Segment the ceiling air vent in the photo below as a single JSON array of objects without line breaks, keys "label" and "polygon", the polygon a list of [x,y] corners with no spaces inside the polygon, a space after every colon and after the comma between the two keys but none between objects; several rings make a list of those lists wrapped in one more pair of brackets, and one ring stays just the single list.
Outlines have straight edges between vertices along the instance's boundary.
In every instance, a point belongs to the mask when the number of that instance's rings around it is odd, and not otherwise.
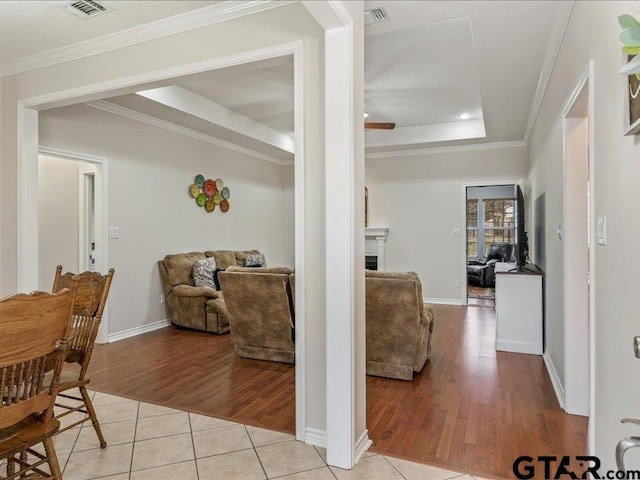
[{"label": "ceiling air vent", "polygon": [[373,9],[365,10],[364,15],[364,21],[365,25],[385,22],[389,20],[389,16],[385,6],[376,8]]},{"label": "ceiling air vent", "polygon": [[92,18],[111,11],[112,9],[93,0],[77,0],[71,2],[66,5],[65,10],[80,18],[85,19]]}]

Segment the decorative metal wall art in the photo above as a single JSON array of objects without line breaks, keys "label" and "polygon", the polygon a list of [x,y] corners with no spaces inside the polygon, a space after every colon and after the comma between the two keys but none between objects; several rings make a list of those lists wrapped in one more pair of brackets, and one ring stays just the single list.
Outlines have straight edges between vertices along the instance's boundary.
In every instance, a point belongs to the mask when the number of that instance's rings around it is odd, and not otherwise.
[{"label": "decorative metal wall art", "polygon": [[195,201],[197,206],[205,209],[206,212],[211,213],[218,207],[224,213],[228,211],[230,207],[229,199],[230,197],[230,191],[228,187],[224,186],[223,180],[219,178],[214,180],[210,179],[206,179],[203,175],[197,174],[194,179],[194,183],[189,186],[188,190],[189,194]]}]

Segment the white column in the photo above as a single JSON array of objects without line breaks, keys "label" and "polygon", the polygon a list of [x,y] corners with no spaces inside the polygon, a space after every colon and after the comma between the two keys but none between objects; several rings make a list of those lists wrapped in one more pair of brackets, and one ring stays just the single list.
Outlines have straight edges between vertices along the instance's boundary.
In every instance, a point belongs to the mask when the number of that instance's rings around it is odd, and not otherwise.
[{"label": "white column", "polygon": [[38,111],[18,106],[18,134],[20,138],[18,156],[18,203],[17,207],[18,221],[18,252],[17,279],[18,291],[29,292],[38,288],[39,267],[38,262],[38,209],[37,205],[38,193]]},{"label": "white column", "polygon": [[364,224],[364,121],[364,48],[363,5],[361,1],[346,2],[333,1],[329,2],[302,2],[325,29],[325,108],[326,266],[327,424],[327,460],[329,464],[348,469],[352,467],[370,444],[365,424],[366,414],[365,381]]}]

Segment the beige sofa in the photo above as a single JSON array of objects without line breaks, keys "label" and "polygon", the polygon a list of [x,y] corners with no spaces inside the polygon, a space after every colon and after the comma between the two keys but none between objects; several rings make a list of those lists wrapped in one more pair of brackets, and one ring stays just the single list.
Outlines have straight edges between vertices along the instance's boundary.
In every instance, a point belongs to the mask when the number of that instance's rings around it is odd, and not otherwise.
[{"label": "beige sofa", "polygon": [[225,269],[231,266],[244,265],[247,253],[261,253],[257,250],[243,251],[235,251],[215,250],[213,251],[183,253],[168,255],[158,262],[159,269],[167,304],[170,320],[173,325],[221,334],[229,331],[229,321],[224,299],[221,292],[209,287],[195,287],[192,274],[193,265],[195,261],[214,256],[217,268]]},{"label": "beige sofa", "polygon": [[370,375],[407,380],[412,380],[414,372],[420,372],[430,354],[434,314],[434,307],[423,303],[421,281],[415,272],[402,273],[366,271],[366,373]]},{"label": "beige sofa", "polygon": [[294,318],[293,297],[289,282],[289,278],[293,271],[285,267],[246,268],[233,266],[218,275],[225,297],[225,301],[229,315],[230,330],[235,353],[240,356],[254,359],[293,363],[295,355],[294,338]]}]

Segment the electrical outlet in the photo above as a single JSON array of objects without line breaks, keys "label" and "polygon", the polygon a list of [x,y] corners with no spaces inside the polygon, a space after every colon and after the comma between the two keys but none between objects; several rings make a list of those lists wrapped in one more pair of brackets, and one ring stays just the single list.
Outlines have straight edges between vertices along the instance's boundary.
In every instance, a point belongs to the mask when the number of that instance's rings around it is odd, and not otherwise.
[{"label": "electrical outlet", "polygon": [[166,294],[162,293],[160,295],[160,304],[164,304],[165,302],[165,295]]},{"label": "electrical outlet", "polygon": [[453,236],[460,236],[461,232],[460,228],[453,228],[452,233]]},{"label": "electrical outlet", "polygon": [[109,232],[109,238],[114,239],[120,238],[119,237],[119,227],[115,226],[110,226],[109,229],[108,234]]},{"label": "electrical outlet", "polygon": [[455,284],[457,288],[458,287],[461,287],[461,280],[456,280]]}]

